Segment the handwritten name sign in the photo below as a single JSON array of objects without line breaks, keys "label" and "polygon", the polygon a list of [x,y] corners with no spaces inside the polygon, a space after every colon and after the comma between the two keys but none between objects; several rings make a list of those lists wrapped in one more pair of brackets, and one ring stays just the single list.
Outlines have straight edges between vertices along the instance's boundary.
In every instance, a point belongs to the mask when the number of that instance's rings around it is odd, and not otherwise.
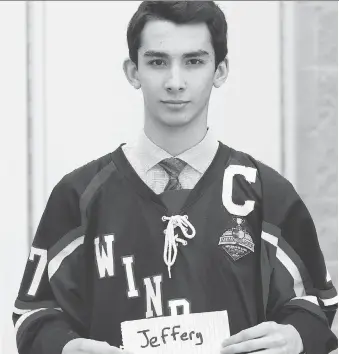
[{"label": "handwritten name sign", "polygon": [[132,353],[153,354],[157,353],[166,354],[196,354],[219,353],[222,341],[230,336],[227,311],[212,312],[173,316],[169,316],[123,322],[121,325],[122,335],[124,349],[131,351]]}]

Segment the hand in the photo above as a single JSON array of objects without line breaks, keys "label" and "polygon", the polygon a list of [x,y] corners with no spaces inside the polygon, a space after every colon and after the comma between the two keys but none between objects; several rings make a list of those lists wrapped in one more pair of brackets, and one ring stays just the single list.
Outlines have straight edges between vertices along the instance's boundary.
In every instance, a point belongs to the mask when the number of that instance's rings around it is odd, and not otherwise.
[{"label": "hand", "polygon": [[131,354],[131,353],[112,346],[105,342],[98,341],[82,338],[77,338],[70,341],[65,345],[63,349],[62,354]]},{"label": "hand", "polygon": [[300,336],[297,330],[291,325],[278,324],[275,322],[264,322],[258,325],[240,332],[223,341],[222,348],[220,353],[224,354],[247,353],[255,352],[267,354],[298,354],[303,352],[303,344]]}]

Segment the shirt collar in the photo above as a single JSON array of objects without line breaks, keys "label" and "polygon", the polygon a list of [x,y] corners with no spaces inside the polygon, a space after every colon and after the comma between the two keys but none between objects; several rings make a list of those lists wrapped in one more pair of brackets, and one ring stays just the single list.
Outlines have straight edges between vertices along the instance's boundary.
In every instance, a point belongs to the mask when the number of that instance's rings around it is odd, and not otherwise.
[{"label": "shirt collar", "polygon": [[[219,143],[209,128],[204,138],[197,144],[191,148],[176,156],[175,157],[182,160],[199,172],[203,174],[211,163],[217,151]],[[142,132],[136,142],[135,150],[138,155],[139,162],[143,167],[146,172],[164,159],[172,157],[173,156],[152,142],[143,131]]]}]

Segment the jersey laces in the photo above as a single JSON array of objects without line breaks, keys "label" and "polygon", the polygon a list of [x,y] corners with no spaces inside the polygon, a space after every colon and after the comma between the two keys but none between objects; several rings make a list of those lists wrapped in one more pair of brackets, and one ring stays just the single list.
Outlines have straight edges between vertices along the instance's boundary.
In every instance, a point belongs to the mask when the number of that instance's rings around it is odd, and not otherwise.
[{"label": "jersey laces", "polygon": [[179,227],[181,230],[184,237],[188,239],[192,239],[195,235],[196,231],[194,227],[188,220],[188,215],[175,215],[170,217],[164,216],[162,217],[162,221],[168,221],[167,227],[164,231],[165,236],[164,249],[164,253],[163,255],[164,261],[168,268],[169,278],[171,278],[171,268],[175,262],[177,256],[178,250],[177,248],[179,243],[185,246],[187,245],[187,241],[179,237],[175,232],[175,228]]}]

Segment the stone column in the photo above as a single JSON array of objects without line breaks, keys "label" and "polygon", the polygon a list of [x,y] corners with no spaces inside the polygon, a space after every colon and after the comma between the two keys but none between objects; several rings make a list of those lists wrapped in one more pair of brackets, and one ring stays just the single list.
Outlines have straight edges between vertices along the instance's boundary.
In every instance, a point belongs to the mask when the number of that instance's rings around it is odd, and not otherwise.
[{"label": "stone column", "polygon": [[[329,271],[336,286],[338,287],[338,226],[337,222],[338,216],[337,202],[338,192],[338,153],[337,149],[338,137],[338,3],[334,1],[294,1],[282,3],[282,46],[283,52],[282,75],[284,84],[283,99],[285,129],[284,130],[284,143],[286,175],[291,175],[296,188],[309,209],[314,219],[318,233],[319,239]],[[332,329],[337,333],[337,319]]]}]

